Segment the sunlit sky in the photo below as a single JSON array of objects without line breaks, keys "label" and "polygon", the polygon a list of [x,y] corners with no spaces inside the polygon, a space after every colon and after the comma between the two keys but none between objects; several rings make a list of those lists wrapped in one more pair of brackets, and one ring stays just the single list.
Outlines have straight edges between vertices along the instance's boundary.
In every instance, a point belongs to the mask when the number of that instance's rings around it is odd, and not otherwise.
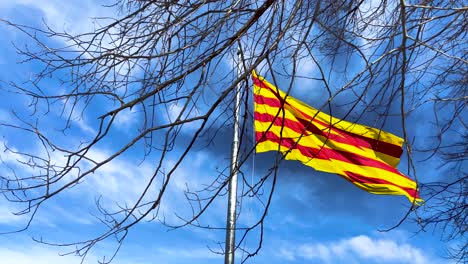
[{"label": "sunlit sky", "polygon": [[[335,175],[317,172],[296,162],[281,163],[276,189],[266,222],[262,248],[258,255],[251,259],[249,263],[405,263],[424,264],[447,263],[444,257],[446,244],[440,241],[441,237],[439,231],[418,232],[418,226],[409,220],[391,232],[378,231],[394,226],[406,213],[410,204],[404,196],[384,196],[368,194]],[[114,201],[124,202],[133,198],[142,190],[151,170],[150,161],[141,162],[141,155],[129,153],[58,198],[52,199],[41,209],[31,227],[26,231],[0,236],[0,262],[7,264],[34,264],[79,263],[83,259],[71,255],[61,256],[68,249],[35,243],[32,238],[64,243],[91,238],[104,229],[96,216],[95,199],[101,195],[103,203],[112,206]],[[220,263],[224,257],[210,251],[219,251],[218,243],[224,241],[225,230],[211,230],[189,227],[172,230],[156,221],[139,223],[130,233],[113,263]],[[89,17],[112,15],[112,11],[99,5],[92,0],[11,0],[0,0],[0,18],[41,28],[45,20],[52,28],[65,29],[70,32],[82,32],[93,28]],[[162,209],[168,221],[177,221],[176,209],[188,210],[181,194],[188,183],[193,187],[200,186],[208,173],[215,173],[219,164],[228,164],[230,151],[230,131],[227,125],[209,147],[195,150],[174,177],[174,184],[170,187],[167,200]],[[17,64],[20,59],[11,43],[24,46],[28,39],[11,27],[1,24],[0,81],[26,81],[37,68],[38,64]],[[130,128],[138,122],[140,113],[136,109],[120,115],[116,122],[117,130],[107,144],[95,150],[90,154],[98,160],[115,149],[112,141],[117,142],[131,133]],[[27,99],[0,89],[0,122],[15,122],[12,110],[24,115],[30,112]],[[0,198],[0,233],[19,229],[26,225],[27,217],[12,215],[18,207]],[[40,147],[32,138],[0,126],[1,143],[18,150],[39,151]],[[95,116],[85,116],[73,124],[65,140],[72,141],[88,137],[95,132]],[[260,176],[273,164],[274,154],[258,154],[246,167],[247,178]],[[223,197],[218,199],[203,220],[224,227],[227,202]],[[104,256],[109,257],[117,245],[111,241],[105,241],[96,245],[85,259],[83,263],[95,263]],[[258,203],[247,197],[243,203],[243,216],[239,225],[249,224],[258,213]],[[415,112],[408,122],[413,136],[424,136],[425,113]],[[417,164],[420,177],[438,177],[437,162],[435,158],[432,163]],[[0,168],[0,173],[6,173],[18,157],[3,151],[0,155],[4,163]],[[58,127],[62,117],[57,113],[51,113],[50,127]],[[258,238],[255,234],[247,238],[246,247],[254,248]],[[297,96],[305,95],[300,88],[311,84],[296,82]],[[312,74],[315,68],[305,65],[301,70],[306,74]],[[394,133],[402,133],[397,127],[387,127]],[[402,159],[399,169],[405,170],[406,161]],[[56,84],[50,81],[48,89],[54,89]],[[178,105],[173,105],[169,109],[178,112]],[[190,133],[192,128],[186,127],[183,133]],[[48,131],[53,137],[58,131]],[[242,252],[237,252],[237,258],[242,258]],[[8,85],[2,82],[1,87],[7,89]],[[29,171],[16,171],[24,174]]]}]

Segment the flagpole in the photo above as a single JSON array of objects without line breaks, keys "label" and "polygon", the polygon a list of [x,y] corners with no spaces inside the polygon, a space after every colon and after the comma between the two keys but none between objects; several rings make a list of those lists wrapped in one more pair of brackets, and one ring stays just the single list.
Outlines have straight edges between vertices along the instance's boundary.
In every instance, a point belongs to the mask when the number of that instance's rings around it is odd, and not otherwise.
[{"label": "flagpole", "polygon": [[[227,215],[226,236],[225,259],[225,264],[234,264],[235,242],[236,216],[237,194],[238,159],[239,139],[239,127],[240,105],[240,96],[241,82],[239,82],[236,87],[235,93],[234,124],[231,157],[230,176],[228,188],[228,204]],[[237,73],[239,77],[242,74],[240,65],[241,61],[241,54],[240,47],[238,47],[237,56],[238,54],[237,67]]]}]

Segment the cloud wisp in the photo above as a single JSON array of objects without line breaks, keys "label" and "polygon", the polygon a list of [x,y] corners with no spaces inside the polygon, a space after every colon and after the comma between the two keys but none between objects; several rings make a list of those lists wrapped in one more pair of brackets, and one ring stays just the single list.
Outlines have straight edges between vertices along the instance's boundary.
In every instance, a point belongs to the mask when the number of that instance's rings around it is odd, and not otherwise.
[{"label": "cloud wisp", "polygon": [[281,248],[278,252],[278,257],[282,258],[287,261],[303,260],[312,261],[315,263],[373,263],[430,264],[442,263],[441,260],[429,255],[421,249],[406,242],[401,242],[389,239],[381,238],[374,238],[364,235],[358,235],[350,238],[328,243],[307,243],[295,245],[288,245]]}]

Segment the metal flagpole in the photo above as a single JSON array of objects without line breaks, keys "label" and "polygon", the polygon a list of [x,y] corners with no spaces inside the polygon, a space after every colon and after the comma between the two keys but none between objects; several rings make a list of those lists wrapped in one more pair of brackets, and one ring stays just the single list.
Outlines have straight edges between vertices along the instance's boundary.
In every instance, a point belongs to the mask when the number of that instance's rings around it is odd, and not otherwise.
[{"label": "metal flagpole", "polygon": [[[235,94],[234,123],[232,149],[231,156],[230,177],[228,189],[228,204],[227,215],[226,236],[225,259],[225,264],[234,264],[235,239],[236,217],[237,193],[237,189],[238,161],[239,137],[239,127],[240,105],[240,96],[241,82],[239,82],[236,87]],[[237,53],[238,57],[237,66],[237,73],[239,77],[242,74],[240,65],[241,61],[241,52],[239,46]]]}]

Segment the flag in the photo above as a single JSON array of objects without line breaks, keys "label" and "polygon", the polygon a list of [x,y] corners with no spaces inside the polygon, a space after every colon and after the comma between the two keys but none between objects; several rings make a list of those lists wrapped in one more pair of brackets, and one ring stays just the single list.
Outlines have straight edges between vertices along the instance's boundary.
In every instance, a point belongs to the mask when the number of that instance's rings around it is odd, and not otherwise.
[{"label": "flag", "polygon": [[338,174],[365,191],[376,194],[405,195],[413,204],[418,204],[423,201],[419,196],[417,183],[396,169],[403,151],[402,147],[404,139],[379,129],[341,120],[318,110],[286,94],[258,75],[253,71],[252,76],[254,87],[254,122],[256,141],[256,152],[280,151],[287,160],[296,160],[319,171]]}]

